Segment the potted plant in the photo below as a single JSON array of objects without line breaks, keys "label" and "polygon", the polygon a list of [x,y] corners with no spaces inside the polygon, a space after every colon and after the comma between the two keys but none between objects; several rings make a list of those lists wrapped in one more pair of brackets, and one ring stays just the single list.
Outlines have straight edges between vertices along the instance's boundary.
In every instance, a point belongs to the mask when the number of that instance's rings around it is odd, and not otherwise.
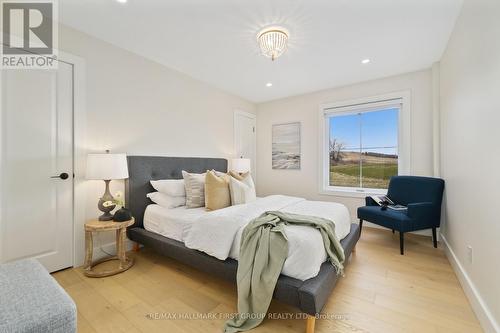
[{"label": "potted plant", "polygon": [[120,210],[119,208],[115,213],[113,217],[113,221],[118,222],[124,222],[130,220],[132,217],[131,212],[124,206],[123,193],[119,191],[115,193],[114,198],[103,203],[104,208],[105,207],[110,207],[114,205],[119,206],[120,206]]}]

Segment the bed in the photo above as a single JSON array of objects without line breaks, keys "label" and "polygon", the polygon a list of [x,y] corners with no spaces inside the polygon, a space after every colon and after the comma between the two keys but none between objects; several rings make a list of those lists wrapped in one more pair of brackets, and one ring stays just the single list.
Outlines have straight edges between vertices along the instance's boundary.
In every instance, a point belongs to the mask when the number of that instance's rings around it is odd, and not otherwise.
[{"label": "bed", "polygon": [[[152,249],[161,254],[177,260],[205,272],[236,282],[237,261],[231,258],[221,260],[200,251],[188,248],[182,241],[182,237],[177,229],[177,236],[170,234],[173,238],[166,237],[148,227],[149,231],[144,228],[144,217],[146,209],[152,202],[145,196],[154,190],[150,184],[150,180],[169,179],[182,179],[181,171],[185,170],[189,172],[200,173],[213,169],[223,172],[227,171],[227,160],[215,158],[191,158],[147,156],[128,156],[129,178],[126,182],[126,202],[135,219],[135,224],[128,228],[127,233],[129,239]],[[293,306],[308,314],[307,331],[313,333],[315,316],[321,312],[338,279],[334,268],[329,262],[324,262],[321,266],[317,275],[304,281],[282,274],[278,280],[273,297],[282,302]],[[351,224],[349,233],[341,242],[347,258],[351,255],[360,236],[360,230],[358,224]],[[193,216],[203,213],[192,211]]]}]

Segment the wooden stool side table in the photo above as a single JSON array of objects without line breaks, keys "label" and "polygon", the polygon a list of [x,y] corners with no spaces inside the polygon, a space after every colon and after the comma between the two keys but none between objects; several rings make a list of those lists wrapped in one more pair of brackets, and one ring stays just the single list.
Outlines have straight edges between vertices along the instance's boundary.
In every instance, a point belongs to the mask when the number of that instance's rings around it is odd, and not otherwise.
[{"label": "wooden stool side table", "polygon": [[[105,221],[92,220],[85,224],[85,245],[86,251],[84,267],[84,274],[89,277],[104,277],[114,275],[125,271],[131,267],[134,262],[132,258],[128,258],[126,254],[126,248],[125,244],[127,227],[132,225],[136,222],[133,217],[131,220],[123,222]],[[93,232],[111,231],[116,230],[116,250],[117,254],[116,256],[106,257],[95,262],[92,262],[93,252]],[[119,260],[118,268],[99,272],[95,272],[92,268],[104,262],[110,261],[111,260]]]}]

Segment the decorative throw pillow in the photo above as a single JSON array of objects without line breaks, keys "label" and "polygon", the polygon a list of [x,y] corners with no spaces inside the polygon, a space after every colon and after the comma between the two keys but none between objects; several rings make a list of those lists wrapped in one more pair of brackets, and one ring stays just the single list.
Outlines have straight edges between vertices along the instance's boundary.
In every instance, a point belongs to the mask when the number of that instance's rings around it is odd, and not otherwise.
[{"label": "decorative throw pillow", "polygon": [[170,196],[166,194],[159,192],[154,192],[146,194],[148,195],[146,196],[154,202],[154,203],[166,208],[170,209],[178,207],[183,206],[186,204],[186,197],[178,196]]},{"label": "decorative throw pillow", "polygon": [[253,179],[250,172],[242,173],[242,174],[232,171],[228,171],[229,175],[246,184],[255,190],[255,185],[253,181]]},{"label": "decorative throw pillow", "polygon": [[229,182],[230,189],[231,201],[232,205],[244,204],[252,202],[256,200],[256,193],[254,183],[251,176],[248,172],[243,179],[239,180],[232,176],[230,178],[230,184]]},{"label": "decorative throw pillow", "polygon": [[229,180],[230,176],[213,170],[211,171],[207,171],[205,179],[205,205],[208,210],[215,210],[227,207],[231,205],[231,200],[229,186]]},{"label": "decorative throw pillow", "polygon": [[169,179],[165,180],[151,180],[150,182],[153,188],[157,191],[166,194],[170,196],[179,197],[185,197],[186,195],[184,180],[182,179]]},{"label": "decorative throw pillow", "polygon": [[227,173],[231,176],[235,178],[240,181],[247,177],[249,174],[250,176],[250,172],[248,172],[241,174],[231,170]]},{"label": "decorative throw pillow", "polygon": [[203,207],[205,204],[204,188],[205,182],[205,174],[199,174],[189,173],[183,170],[182,173],[184,180],[185,184],[186,198],[186,207],[191,208]]}]

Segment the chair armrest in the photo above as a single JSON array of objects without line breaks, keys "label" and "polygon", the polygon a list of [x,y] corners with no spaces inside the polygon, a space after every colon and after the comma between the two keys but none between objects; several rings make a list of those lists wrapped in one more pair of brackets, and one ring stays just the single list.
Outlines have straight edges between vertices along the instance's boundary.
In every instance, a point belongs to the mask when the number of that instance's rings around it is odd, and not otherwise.
[{"label": "chair armrest", "polygon": [[427,219],[431,219],[435,218],[436,210],[436,208],[434,204],[430,202],[422,202],[420,203],[411,203],[407,205],[408,210],[407,211],[407,215],[412,219],[416,220]]},{"label": "chair armrest", "polygon": [[366,196],[368,197],[365,197],[365,205],[368,206],[379,206],[370,196]]}]

